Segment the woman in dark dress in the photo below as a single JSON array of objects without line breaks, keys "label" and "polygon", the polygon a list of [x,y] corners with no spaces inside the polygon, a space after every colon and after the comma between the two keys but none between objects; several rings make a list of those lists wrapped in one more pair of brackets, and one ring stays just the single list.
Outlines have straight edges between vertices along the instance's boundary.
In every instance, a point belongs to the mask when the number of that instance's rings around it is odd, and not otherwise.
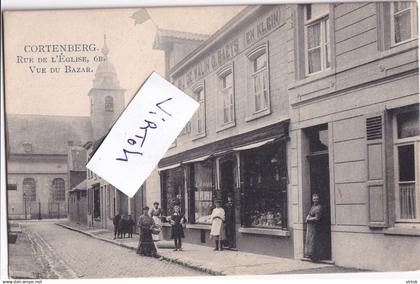
[{"label": "woman in dark dress", "polygon": [[172,225],[171,235],[171,239],[174,239],[175,248],[174,251],[178,251],[177,250],[181,251],[182,249],[182,243],[181,239],[184,238],[183,223],[184,225],[186,221],[184,216],[180,211],[180,206],[175,204],[174,208],[174,212],[171,216],[170,220],[170,224]]},{"label": "woman in dark dress", "polygon": [[147,206],[143,208],[143,215],[140,216],[138,223],[138,225],[140,229],[140,236],[139,243],[137,251],[137,255],[138,254],[146,256],[159,257],[152,237],[152,227],[154,226],[154,222],[153,218],[149,216],[149,206],[148,208]]},{"label": "woman in dark dress", "polygon": [[322,209],[321,205],[319,203],[319,196],[314,192],[312,199],[313,204],[306,218],[307,228],[306,234],[305,249],[305,257],[311,259],[315,261],[319,260],[319,245],[320,225]]}]

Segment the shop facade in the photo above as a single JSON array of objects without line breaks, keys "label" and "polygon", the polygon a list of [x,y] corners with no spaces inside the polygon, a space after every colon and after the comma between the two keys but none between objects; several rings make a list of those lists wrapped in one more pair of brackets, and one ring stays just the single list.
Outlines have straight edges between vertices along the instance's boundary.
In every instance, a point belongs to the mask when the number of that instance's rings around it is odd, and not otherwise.
[{"label": "shop facade", "polygon": [[[289,70],[292,70],[288,89],[291,108],[290,143],[291,204],[293,213],[294,251],[296,258],[303,257],[306,227],[305,219],[311,206],[311,194],[318,193],[323,210],[321,245],[323,253],[320,258],[333,261],[336,265],[383,271],[416,270],[420,268],[417,258],[420,252],[419,201],[419,158],[418,145],[420,137],[419,119],[418,45],[416,12],[417,8],[414,2],[364,3],[318,5],[293,5],[293,12],[295,16],[293,46],[303,46],[289,51]],[[398,22],[403,14],[406,21]]]},{"label": "shop facade", "polygon": [[[159,163],[158,173],[149,179],[159,178],[161,203],[164,214],[171,215],[174,202],[180,202],[182,210],[186,215],[188,222],[185,233],[187,242],[212,246],[215,242],[209,236],[211,224],[210,215],[216,199],[221,199],[226,212],[227,246],[240,250],[292,258],[294,254],[288,200],[288,183],[289,111],[287,89],[287,68],[280,68],[287,65],[287,24],[290,10],[285,6],[254,6],[245,9],[218,31],[200,45],[186,57],[169,68],[168,79],[200,103],[200,108]],[[157,47],[165,50],[166,56],[171,56],[164,41],[157,33]],[[164,225],[164,236],[169,238],[169,226]]]}]

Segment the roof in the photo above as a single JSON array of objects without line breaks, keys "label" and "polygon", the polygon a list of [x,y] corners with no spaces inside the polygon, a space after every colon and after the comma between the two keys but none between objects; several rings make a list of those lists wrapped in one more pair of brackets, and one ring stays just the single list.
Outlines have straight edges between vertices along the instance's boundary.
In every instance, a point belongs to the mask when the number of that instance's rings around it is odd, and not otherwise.
[{"label": "roof", "polygon": [[172,30],[162,29],[158,29],[157,32],[153,45],[153,48],[158,49],[162,48],[162,44],[164,44],[166,40],[171,39],[177,39],[195,41],[204,41],[208,39],[209,35],[205,34],[193,33],[182,31]]},{"label": "roof", "polygon": [[171,68],[170,73],[175,74],[183,69],[187,65],[197,59],[203,53],[207,52],[207,49],[211,48],[216,44],[231,31],[240,26],[243,21],[254,18],[254,13],[265,6],[257,5],[250,5],[252,6],[247,6],[243,9],[236,15],[203,42],[185,58],[176,64]]},{"label": "roof", "polygon": [[[6,120],[8,147],[8,152],[12,154],[67,154],[69,143],[75,145],[82,145],[87,141],[92,140],[92,131],[90,117],[63,116],[45,115],[11,114],[6,114]],[[29,147],[25,145],[26,143]]]},{"label": "roof", "polygon": [[70,192],[79,191],[83,191],[87,190],[87,180],[85,179],[76,186],[71,189]]}]

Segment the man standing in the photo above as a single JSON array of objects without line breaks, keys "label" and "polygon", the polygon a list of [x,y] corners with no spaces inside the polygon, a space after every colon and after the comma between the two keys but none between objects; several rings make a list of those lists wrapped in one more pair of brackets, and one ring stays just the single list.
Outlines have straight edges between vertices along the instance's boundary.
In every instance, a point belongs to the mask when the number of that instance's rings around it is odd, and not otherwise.
[{"label": "man standing", "polygon": [[118,233],[120,220],[121,220],[121,217],[119,213],[116,214],[118,215],[115,215],[113,219],[114,231],[114,239],[116,239]]}]

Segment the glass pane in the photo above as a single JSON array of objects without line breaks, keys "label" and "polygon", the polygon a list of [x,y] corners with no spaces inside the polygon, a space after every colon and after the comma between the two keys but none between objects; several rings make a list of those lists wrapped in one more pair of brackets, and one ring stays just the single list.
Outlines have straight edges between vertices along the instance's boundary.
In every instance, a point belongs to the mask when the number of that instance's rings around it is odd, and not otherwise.
[{"label": "glass pane", "polygon": [[415,181],[415,157],[414,155],[415,151],[414,146],[415,145],[411,144],[409,145],[399,146],[398,149],[398,153],[399,175],[399,180],[400,182],[407,181]]},{"label": "glass pane", "polygon": [[395,38],[395,43],[401,42],[407,40],[411,38],[411,12],[408,10],[406,11],[394,16],[394,20]]},{"label": "glass pane", "polygon": [[311,49],[320,46],[320,30],[321,22],[318,22],[318,23],[311,25],[307,27],[307,45],[308,49]]},{"label": "glass pane", "polygon": [[254,60],[254,72],[256,72],[261,69],[265,67],[266,65],[266,58],[265,54],[263,54],[261,55]]},{"label": "glass pane", "polygon": [[313,73],[321,70],[321,63],[320,52],[320,48],[319,48],[308,51],[308,73]]},{"label": "glass pane", "polygon": [[195,219],[196,223],[211,223],[210,217],[211,213],[212,197],[212,190],[213,186],[212,179],[212,164],[204,162],[194,164],[194,185],[197,190],[195,194]]},{"label": "glass pane", "polygon": [[407,184],[400,184],[400,218],[403,219],[415,219],[416,217],[416,202],[415,183],[411,183]]},{"label": "glass pane", "polygon": [[397,118],[398,132],[398,139],[416,136],[420,136],[420,130],[419,111],[417,110],[415,111],[407,112],[398,114]]},{"label": "glass pane", "polygon": [[394,2],[394,13],[395,13],[402,10],[409,8],[411,3],[409,1],[406,1],[402,2]]}]

